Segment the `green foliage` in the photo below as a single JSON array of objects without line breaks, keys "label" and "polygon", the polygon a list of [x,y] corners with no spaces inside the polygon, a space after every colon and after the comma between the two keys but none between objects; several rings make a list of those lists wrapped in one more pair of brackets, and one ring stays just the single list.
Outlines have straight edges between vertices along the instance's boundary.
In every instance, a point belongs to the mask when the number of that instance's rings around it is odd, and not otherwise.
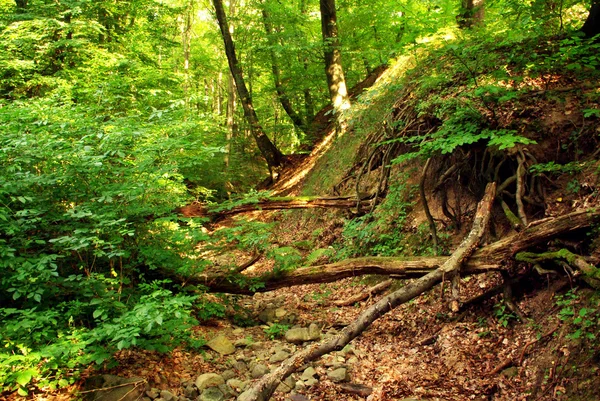
[{"label": "green foliage", "polygon": [[503,302],[500,302],[494,305],[494,313],[499,323],[502,327],[507,328],[512,320],[516,320],[517,316],[511,312],[507,305]]},{"label": "green foliage", "polygon": [[289,330],[290,326],[286,324],[274,323],[269,326],[269,327],[264,329],[265,334],[272,340],[276,339],[277,338],[283,337],[288,330]]},{"label": "green foliage", "polygon": [[587,300],[587,306],[582,306],[583,300],[579,293],[577,287],[563,294],[557,295],[555,303],[560,309],[557,316],[565,323],[569,325],[570,331],[568,338],[575,340],[586,340],[595,343],[600,323],[600,305],[597,292]]},{"label": "green foliage", "polygon": [[336,258],[341,259],[349,257],[366,255],[395,256],[403,254],[406,249],[407,233],[404,227],[408,216],[414,204],[413,198],[417,188],[402,181],[407,177],[400,177],[391,184],[385,201],[373,214],[369,214],[347,221],[344,226],[343,233],[343,247],[336,253]]}]

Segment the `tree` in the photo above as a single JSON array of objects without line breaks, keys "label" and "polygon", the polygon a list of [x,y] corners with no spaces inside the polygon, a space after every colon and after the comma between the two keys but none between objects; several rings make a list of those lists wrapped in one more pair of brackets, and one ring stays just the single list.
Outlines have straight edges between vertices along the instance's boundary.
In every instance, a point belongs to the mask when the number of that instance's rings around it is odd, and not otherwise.
[{"label": "tree", "polygon": [[262,129],[252,102],[252,98],[246,86],[239,63],[236,56],[235,47],[232,39],[222,1],[220,0],[213,0],[217,19],[220,28],[231,73],[234,79],[238,95],[243,108],[245,117],[250,127],[253,136],[261,153],[265,159],[272,173],[272,168],[281,166],[283,159],[283,155],[275,145],[271,141]]},{"label": "tree", "polygon": [[460,13],[457,18],[459,27],[462,28],[471,28],[475,26],[482,25],[484,20],[485,10],[485,0],[462,0],[462,3]]},{"label": "tree", "polygon": [[589,14],[584,24],[580,30],[584,33],[586,37],[590,38],[600,34],[600,0],[593,0],[590,9]]},{"label": "tree", "polygon": [[331,102],[338,119],[342,111],[350,108],[350,102],[342,64],[336,12],[335,0],[320,0],[321,22],[322,34],[324,45],[324,49],[325,69]]},{"label": "tree", "polygon": [[269,49],[273,78],[276,91],[278,98],[284,110],[290,118],[295,126],[304,132],[307,132],[306,127],[302,120],[301,116],[295,111],[288,96],[284,90],[281,78],[281,73],[276,54],[274,49],[276,45],[273,36],[273,28],[269,19],[269,15],[265,5],[262,10],[262,16],[266,34],[269,45]]}]

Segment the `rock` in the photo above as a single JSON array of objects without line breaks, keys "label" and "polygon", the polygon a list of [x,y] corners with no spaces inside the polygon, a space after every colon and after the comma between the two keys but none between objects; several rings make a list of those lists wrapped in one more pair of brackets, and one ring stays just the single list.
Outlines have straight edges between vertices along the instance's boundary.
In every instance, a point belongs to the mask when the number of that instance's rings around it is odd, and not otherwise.
[{"label": "rock", "polygon": [[327,373],[328,378],[334,382],[339,383],[339,382],[343,382],[347,380],[347,370],[345,367],[341,367]]},{"label": "rock", "polygon": [[248,383],[237,379],[230,379],[227,381],[227,385],[235,391],[239,393],[243,391],[246,387]]},{"label": "rock", "polygon": [[289,398],[290,401],[310,401],[310,399],[305,396],[301,394],[291,394]]},{"label": "rock", "polygon": [[305,369],[301,376],[301,379],[304,380],[314,379],[314,377],[317,373],[315,369],[313,367],[309,367]]},{"label": "rock", "polygon": [[304,391],[306,389],[306,385],[305,384],[302,380],[298,380],[295,385],[294,391]]},{"label": "rock", "polygon": [[229,355],[235,353],[235,347],[228,338],[223,335],[218,335],[209,341],[207,344],[208,347],[222,355]]},{"label": "rock", "polygon": [[310,379],[304,381],[304,384],[308,387],[315,385],[318,383],[318,380],[314,378],[310,378]]},{"label": "rock", "polygon": [[232,370],[226,370],[222,372],[221,375],[225,381],[237,377],[236,373]]},{"label": "rock", "polygon": [[160,397],[166,401],[172,401],[172,400],[177,397],[170,392],[171,391],[166,390],[162,390],[160,393]]},{"label": "rock", "polygon": [[235,341],[234,344],[235,347],[245,348],[251,346],[253,342],[250,338],[243,338]]},{"label": "rock", "polygon": [[279,351],[269,358],[269,362],[271,363],[275,363],[283,361],[287,359],[290,355],[288,352],[284,351]]},{"label": "rock", "polygon": [[184,388],[184,396],[190,399],[194,399],[198,397],[199,393],[197,389],[193,385],[189,385]]},{"label": "rock", "polygon": [[237,335],[243,334],[244,333],[244,329],[242,328],[237,328],[232,331],[232,334]]},{"label": "rock", "polygon": [[271,323],[276,321],[276,309],[274,308],[267,308],[260,313],[258,317],[259,320],[264,323]]},{"label": "rock", "polygon": [[[89,391],[85,395],[85,399],[91,401],[135,401],[142,398],[145,388],[145,380],[141,378],[124,378],[113,375],[101,375],[91,377],[86,380],[84,387],[85,391]],[[155,395],[158,396],[158,391]]]},{"label": "rock", "polygon": [[152,399],[155,399],[159,397],[159,390],[155,388],[151,388],[150,390],[146,391],[146,396]]},{"label": "rock", "polygon": [[251,390],[248,390],[238,396],[237,401],[246,401],[250,400],[254,398],[252,393]]},{"label": "rock", "polygon": [[254,342],[249,345],[250,349],[255,351],[258,350],[262,350],[264,347],[265,346],[263,342]]},{"label": "rock", "polygon": [[223,393],[226,398],[229,398],[236,395],[236,392],[229,386],[225,384],[223,384],[218,386],[219,390]]},{"label": "rock", "polygon": [[314,323],[311,323],[308,329],[309,339],[312,340],[316,340],[320,339],[321,335],[321,331],[318,325]]},{"label": "rock", "polygon": [[142,397],[140,401],[152,401],[152,399],[148,397]]},{"label": "rock", "polygon": [[350,365],[354,365],[358,363],[359,361],[357,357],[356,356],[352,356],[345,362]]},{"label": "rock", "polygon": [[248,368],[245,362],[239,361],[238,361],[233,364],[233,368],[239,372],[242,373],[244,373],[248,371]]},{"label": "rock", "polygon": [[197,388],[201,391],[205,390],[206,388],[213,387],[226,383],[222,376],[214,373],[207,373],[202,375],[197,378],[195,383]]},{"label": "rock", "polygon": [[224,400],[224,396],[220,389],[216,387],[210,387],[203,391],[199,398],[200,401],[222,401]]},{"label": "rock", "polygon": [[282,392],[284,393],[288,393],[294,389],[295,385],[295,380],[290,376],[288,376],[284,381],[280,383],[276,389],[276,391]]},{"label": "rock", "polygon": [[260,378],[269,372],[269,368],[266,366],[262,364],[256,364],[252,367],[251,372],[251,377],[254,379]]},{"label": "rock", "polygon": [[308,329],[304,328],[292,328],[285,333],[285,337],[286,341],[293,343],[300,344],[306,341],[309,341],[309,336]]}]

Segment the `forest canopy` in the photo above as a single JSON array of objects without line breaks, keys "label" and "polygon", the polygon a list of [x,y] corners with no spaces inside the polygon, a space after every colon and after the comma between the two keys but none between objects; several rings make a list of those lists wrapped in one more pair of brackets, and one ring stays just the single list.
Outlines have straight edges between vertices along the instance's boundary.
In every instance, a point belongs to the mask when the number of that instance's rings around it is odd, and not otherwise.
[{"label": "forest canopy", "polygon": [[[489,172],[488,178],[519,179],[503,170],[511,161],[535,176],[534,156],[514,150],[540,141],[509,121],[504,107],[517,99],[534,80],[543,92],[562,79],[591,87],[598,79],[598,1],[340,0],[247,0],[214,1],[172,0],[89,1],[85,0],[0,0],[0,380],[5,394],[26,396],[74,384],[89,365],[101,369],[112,366],[115,352],[133,347],[165,353],[179,346],[198,351],[206,342],[189,329],[211,318],[229,316],[231,300],[209,297],[210,283],[185,279],[214,273],[215,264],[206,251],[263,255],[274,264],[273,277],[317,261],[337,262],[347,257],[397,256],[410,246],[387,233],[379,233],[373,212],[381,198],[415,196],[408,183],[383,178],[366,198],[359,195],[360,168],[349,175],[358,181],[349,198],[323,201],[358,213],[349,217],[336,258],[328,247],[306,255],[294,248],[278,246],[270,234],[276,223],[241,219],[220,230],[210,231],[219,212],[273,201],[288,202],[256,190],[277,182],[281,171],[309,153],[333,126],[338,136],[330,152],[340,149],[338,164],[353,165],[357,147],[342,153],[346,130],[365,133],[363,155],[387,148],[365,164],[387,167],[442,155],[473,155],[468,146],[488,148],[489,165],[507,150],[505,167]],[[518,226],[528,226],[526,214],[544,215],[536,187],[522,196],[533,199],[528,208],[516,203],[522,195],[505,196]],[[595,147],[597,134],[592,132],[599,116],[597,92],[588,96],[583,118],[590,122],[572,142]],[[409,118],[374,122],[370,119],[400,113],[401,106],[390,103],[378,110],[377,98],[420,95],[421,99]],[[240,262],[217,271],[229,276],[228,283],[252,294],[266,283],[238,274]],[[337,195],[325,174],[307,179],[315,196]],[[565,158],[580,151],[566,146],[556,160],[561,171],[581,168]],[[404,71],[386,84],[365,91],[386,68]],[[456,208],[444,214],[448,225],[458,229],[468,220]],[[435,256],[450,251],[436,242],[409,256]],[[192,203],[213,211],[197,217],[180,211]],[[554,175],[551,159],[537,166],[539,175]],[[387,217],[400,226],[405,216],[396,209]],[[369,127],[381,124],[381,135],[370,135]],[[449,63],[436,70],[432,59]],[[360,207],[371,208],[366,218],[360,214]],[[513,180],[502,189],[513,189]]]}]

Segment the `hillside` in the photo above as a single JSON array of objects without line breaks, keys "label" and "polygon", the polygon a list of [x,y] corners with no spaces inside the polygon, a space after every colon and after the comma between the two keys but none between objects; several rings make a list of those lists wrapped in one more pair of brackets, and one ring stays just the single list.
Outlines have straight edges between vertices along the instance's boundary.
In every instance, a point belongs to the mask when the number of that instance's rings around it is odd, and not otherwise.
[{"label": "hillside", "polygon": [[[33,47],[35,32],[49,28],[17,1],[15,22],[0,26],[12,45],[0,45],[0,120],[6,129],[0,154],[0,281],[1,399],[125,401],[318,400],[496,400],[600,400],[600,258],[599,225],[600,44],[576,29],[587,10],[576,1],[546,18],[526,22],[516,4],[506,18],[526,24],[511,31],[499,19],[484,26],[463,26],[477,14],[457,16],[455,8],[414,6],[411,23],[438,12],[434,30],[424,23],[408,39],[390,30],[381,32],[397,41],[387,63],[376,64],[373,54],[348,51],[355,69],[349,68],[349,108],[332,106],[323,87],[313,83],[315,66],[293,52],[312,54],[313,45],[283,47],[285,40],[309,40],[308,28],[294,19],[310,15],[267,2],[261,13],[240,13],[234,25],[247,18],[247,32],[231,30],[247,46],[257,25],[268,32],[262,45],[243,47],[247,54],[257,50],[257,67],[248,62],[259,118],[275,113],[258,131],[232,90],[242,83],[230,59],[231,81],[192,85],[189,72],[179,70],[179,58],[163,52],[162,23],[172,21],[184,47],[199,40],[207,67],[226,62],[209,53],[215,41],[182,24],[181,15],[194,15],[192,3],[136,19],[130,14],[98,29],[91,49],[60,47],[31,63],[6,56],[21,44],[20,29],[32,34],[22,39]],[[320,109],[281,123],[283,114],[311,90]],[[366,10],[348,3],[342,7],[362,29]],[[132,59],[146,53],[158,57],[159,64]],[[57,21],[70,25],[70,13],[62,10]],[[145,37],[157,41],[145,47],[132,39]],[[342,48],[352,49],[358,39],[350,35]],[[286,79],[286,68],[308,81]],[[273,147],[270,156],[260,146],[265,137]],[[501,7],[492,4],[490,13],[504,19]],[[282,94],[287,84],[298,93],[288,98]],[[235,104],[224,107],[226,86]],[[281,55],[289,56],[280,71],[276,62]],[[122,45],[129,53],[110,52]],[[103,17],[120,15],[115,8]],[[57,65],[40,66],[47,58]],[[356,72],[363,61],[367,72]]]}]

